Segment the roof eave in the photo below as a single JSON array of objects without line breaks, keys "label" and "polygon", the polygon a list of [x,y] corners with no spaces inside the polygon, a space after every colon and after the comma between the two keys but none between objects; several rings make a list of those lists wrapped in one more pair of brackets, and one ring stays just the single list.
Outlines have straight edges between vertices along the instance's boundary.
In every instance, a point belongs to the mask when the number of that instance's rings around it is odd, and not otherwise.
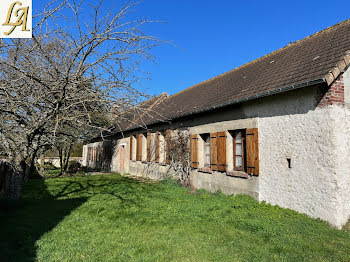
[{"label": "roof eave", "polygon": [[[278,94],[297,89],[327,82],[326,78],[322,77],[317,79],[311,80],[305,82],[299,83],[269,91],[268,91],[254,95],[253,95],[238,99],[229,101],[225,103],[199,110],[193,111],[192,112],[179,115],[171,119],[166,120],[162,121],[165,122],[170,121],[196,114],[204,113],[213,110],[222,108],[228,106],[250,101],[272,95]],[[139,126],[134,128],[124,130],[124,132],[129,131],[127,132],[139,129],[140,128]],[[151,125],[156,124],[162,122],[160,121],[154,121],[150,123],[147,125]]]},{"label": "roof eave", "polygon": [[190,115],[195,114],[202,113],[213,110],[222,108],[224,107],[233,105],[253,100],[277,94],[309,86],[326,82],[326,78],[320,78],[318,79],[310,80],[305,82],[296,84],[289,86],[257,94],[234,100],[204,109],[191,112],[191,113],[184,114],[176,117],[177,118],[170,119],[172,120]]}]

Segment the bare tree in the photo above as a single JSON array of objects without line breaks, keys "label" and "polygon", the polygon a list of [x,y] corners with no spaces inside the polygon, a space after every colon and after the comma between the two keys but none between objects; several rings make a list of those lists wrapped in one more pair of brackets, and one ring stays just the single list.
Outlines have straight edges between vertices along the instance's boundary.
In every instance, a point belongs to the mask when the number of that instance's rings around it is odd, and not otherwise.
[{"label": "bare tree", "polygon": [[[93,127],[83,125],[82,127],[77,121],[72,123],[71,121],[66,121],[63,125],[62,123],[60,127],[56,134],[55,140],[53,140],[53,146],[57,149],[60,161],[60,167],[61,171],[58,176],[61,176],[67,173],[71,152],[74,145],[88,141],[98,135],[98,133],[94,127],[107,127],[111,126],[111,118],[101,115],[95,115],[97,114],[91,116],[91,123]],[[105,105],[99,105],[102,107]]]},{"label": "bare tree", "polygon": [[33,39],[18,39],[0,40],[0,142],[6,153],[9,162],[15,171],[10,177],[6,194],[9,199],[19,199],[21,192],[22,183],[33,164],[38,151],[44,146],[52,144],[61,134],[67,125],[73,127],[97,128],[102,136],[107,126],[94,124],[93,115],[108,115],[112,107],[127,108],[139,103],[144,94],[132,86],[140,76],[139,64],[146,59],[153,59],[149,52],[151,48],[160,42],[157,38],[145,34],[142,30],[143,26],[151,22],[146,19],[135,19],[135,13],[131,12],[138,2],[127,1],[120,5],[111,6],[107,1],[63,0],[55,0],[44,6],[40,13],[33,17]]}]

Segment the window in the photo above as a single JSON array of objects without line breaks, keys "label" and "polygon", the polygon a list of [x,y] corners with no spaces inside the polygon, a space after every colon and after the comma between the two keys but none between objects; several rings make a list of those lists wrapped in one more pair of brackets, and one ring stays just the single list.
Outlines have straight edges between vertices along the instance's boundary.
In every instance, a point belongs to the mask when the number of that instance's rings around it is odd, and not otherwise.
[{"label": "window", "polygon": [[[211,173],[213,171],[226,171],[226,135],[224,130],[223,132],[202,134],[198,135],[191,135],[191,164],[192,168],[200,168],[200,171],[205,172]],[[198,151],[197,149],[198,145],[199,147]]]},{"label": "window", "polygon": [[207,134],[203,136],[204,144],[204,166],[206,167],[210,167],[211,160],[210,156],[211,158],[210,151],[210,136],[211,135]]},{"label": "window", "polygon": [[245,169],[245,156],[244,158],[245,152],[245,134],[243,130],[233,131],[233,160],[234,166],[233,164],[234,170],[239,170],[244,171]]},{"label": "window", "polygon": [[249,128],[251,129],[246,129],[227,131],[223,131],[215,133],[205,134],[191,134],[190,139],[191,161],[191,167],[203,172],[209,172],[214,171],[225,172],[229,175],[235,176],[235,171],[244,171],[249,174],[254,175],[259,175],[259,153],[258,130],[257,128]]}]

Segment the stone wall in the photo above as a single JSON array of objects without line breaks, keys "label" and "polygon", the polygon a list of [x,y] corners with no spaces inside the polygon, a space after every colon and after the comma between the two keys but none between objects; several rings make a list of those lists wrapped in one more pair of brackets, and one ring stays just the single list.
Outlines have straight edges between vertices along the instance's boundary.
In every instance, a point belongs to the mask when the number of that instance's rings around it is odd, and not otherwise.
[{"label": "stone wall", "polygon": [[[60,161],[59,157],[45,157],[44,159],[44,163],[49,163],[53,164],[56,168],[59,168],[60,166]],[[85,165],[83,161],[83,157],[70,157],[69,161],[77,161],[83,165]],[[41,162],[41,161],[40,157],[37,161],[40,165]]]}]

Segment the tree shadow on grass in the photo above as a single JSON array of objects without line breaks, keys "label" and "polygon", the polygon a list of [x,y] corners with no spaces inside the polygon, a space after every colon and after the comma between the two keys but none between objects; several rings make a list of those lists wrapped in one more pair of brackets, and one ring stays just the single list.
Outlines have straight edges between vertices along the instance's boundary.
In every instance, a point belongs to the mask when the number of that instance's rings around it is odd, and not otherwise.
[{"label": "tree shadow on grass", "polygon": [[36,261],[36,241],[40,239],[42,235],[51,230],[75,209],[82,205],[91,197],[95,195],[106,194],[114,197],[120,200],[120,209],[126,206],[135,205],[140,207],[143,197],[150,194],[156,187],[128,178],[119,177],[120,179],[94,178],[83,180],[59,179],[53,180],[55,185],[51,185],[49,190],[44,180],[40,180],[30,181],[25,187],[23,200],[15,206],[9,206],[0,201],[0,261]]},{"label": "tree shadow on grass", "polygon": [[51,230],[62,220],[76,208],[85,202],[88,198],[79,198],[58,200],[51,196],[46,190],[46,186],[43,180],[36,180],[36,187],[43,195],[41,199],[30,198],[24,199],[14,205],[9,205],[4,201],[1,202],[0,207],[0,251],[1,249],[0,261],[36,261],[36,248],[35,243],[42,235]]}]

